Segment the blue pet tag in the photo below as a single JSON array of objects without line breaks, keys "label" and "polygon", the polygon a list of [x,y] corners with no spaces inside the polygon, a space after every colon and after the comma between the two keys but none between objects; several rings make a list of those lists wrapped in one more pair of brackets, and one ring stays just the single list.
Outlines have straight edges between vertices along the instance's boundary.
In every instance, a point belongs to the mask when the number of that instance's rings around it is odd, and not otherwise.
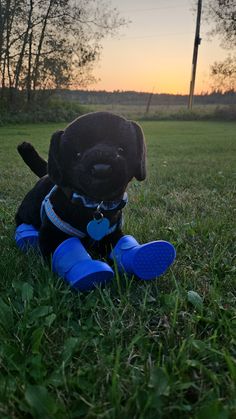
[{"label": "blue pet tag", "polygon": [[95,240],[100,240],[107,235],[109,230],[110,224],[109,220],[106,218],[101,218],[99,219],[94,219],[88,223],[87,227],[87,231],[90,237]]}]

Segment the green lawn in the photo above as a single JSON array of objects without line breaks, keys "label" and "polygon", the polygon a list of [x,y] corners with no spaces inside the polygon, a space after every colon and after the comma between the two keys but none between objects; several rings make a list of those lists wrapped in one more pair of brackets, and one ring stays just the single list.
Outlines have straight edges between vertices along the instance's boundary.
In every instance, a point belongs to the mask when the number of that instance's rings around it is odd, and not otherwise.
[{"label": "green lawn", "polygon": [[0,267],[1,284],[0,305],[0,418],[144,418],[171,418],[224,419],[236,417],[236,308],[235,224],[236,144],[236,123],[192,122],[146,122],[142,124],[147,139],[149,175],[145,182],[132,182],[129,189],[129,204],[125,211],[125,231],[143,242],[159,239],[171,241],[177,248],[177,259],[171,270],[163,277],[147,283],[131,278],[117,276],[111,285],[83,296],[71,291],[61,279],[56,278],[35,254],[23,255],[16,249],[13,238],[15,211],[24,195],[34,183],[36,179],[16,154],[16,145],[23,140],[31,140],[42,154],[46,156],[51,133],[64,125],[49,124],[17,125],[0,128],[0,162],[1,166],[0,189],[0,244],[1,248]]}]

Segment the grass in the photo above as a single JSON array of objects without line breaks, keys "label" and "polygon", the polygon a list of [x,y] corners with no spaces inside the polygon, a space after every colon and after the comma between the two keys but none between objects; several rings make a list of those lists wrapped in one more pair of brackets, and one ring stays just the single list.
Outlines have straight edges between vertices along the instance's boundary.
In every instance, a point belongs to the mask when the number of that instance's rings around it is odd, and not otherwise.
[{"label": "grass", "polygon": [[1,249],[0,268],[1,283],[0,306],[0,360],[1,364],[0,385],[0,414],[1,418],[159,418],[230,419],[236,416],[236,372],[235,247],[235,209],[234,205],[236,168],[235,161],[235,123],[191,122],[145,122],[141,124],[147,136],[149,176],[145,182],[132,182],[129,189],[129,204],[125,212],[125,231],[143,242],[159,239],[170,240],[177,248],[177,260],[171,270],[163,277],[149,283],[117,275],[113,283],[102,290],[98,289],[86,295],[80,295],[73,291],[33,254],[23,255],[16,249],[13,238],[14,228],[14,214],[20,201],[36,180],[16,154],[16,145],[22,140],[31,139],[39,151],[46,156],[51,132],[62,127],[54,124],[0,127],[0,157],[1,167],[0,190],[1,211],[0,240]]}]

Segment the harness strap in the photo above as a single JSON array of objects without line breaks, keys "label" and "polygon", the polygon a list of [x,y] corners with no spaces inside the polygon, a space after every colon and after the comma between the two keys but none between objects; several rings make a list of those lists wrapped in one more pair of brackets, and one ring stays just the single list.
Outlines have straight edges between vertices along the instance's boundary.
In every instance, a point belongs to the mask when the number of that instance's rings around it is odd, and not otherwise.
[{"label": "harness strap", "polygon": [[[41,220],[43,220],[44,215],[46,215],[53,225],[66,234],[70,236],[77,237],[81,239],[86,237],[88,235],[87,234],[70,225],[70,224],[61,219],[56,213],[53,208],[53,206],[50,201],[50,196],[57,188],[56,184],[44,199],[41,206]],[[119,221],[109,229],[106,235],[108,235],[112,233],[117,229],[122,226],[123,223],[122,216]]]},{"label": "harness strap", "polygon": [[86,237],[86,234],[70,225],[70,224],[64,221],[58,216],[54,210],[49,198],[46,197],[45,200],[42,205],[43,205],[42,212],[42,217],[44,212],[48,218],[52,223],[54,225],[60,230],[66,234],[75,237],[82,238]]}]

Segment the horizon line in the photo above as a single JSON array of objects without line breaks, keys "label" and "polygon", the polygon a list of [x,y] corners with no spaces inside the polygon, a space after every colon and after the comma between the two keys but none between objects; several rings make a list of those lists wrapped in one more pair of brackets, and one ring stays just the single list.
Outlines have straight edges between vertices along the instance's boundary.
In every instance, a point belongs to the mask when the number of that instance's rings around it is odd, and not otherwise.
[{"label": "horizon line", "polygon": [[[63,90],[71,92],[76,92],[80,91],[87,92],[96,93],[103,92],[111,94],[116,93],[136,93],[140,94],[157,95],[181,96],[189,96],[189,93],[180,93],[154,92],[148,91],[128,90],[124,90],[116,89],[112,90],[100,89],[88,89],[80,88],[76,89],[70,88],[56,88],[52,90],[59,90],[57,91]],[[213,90],[211,91],[205,91],[207,92],[202,91],[201,93],[195,93],[194,96],[200,96],[218,94],[227,94],[232,93],[236,94],[236,90],[220,91],[222,90]]]}]

